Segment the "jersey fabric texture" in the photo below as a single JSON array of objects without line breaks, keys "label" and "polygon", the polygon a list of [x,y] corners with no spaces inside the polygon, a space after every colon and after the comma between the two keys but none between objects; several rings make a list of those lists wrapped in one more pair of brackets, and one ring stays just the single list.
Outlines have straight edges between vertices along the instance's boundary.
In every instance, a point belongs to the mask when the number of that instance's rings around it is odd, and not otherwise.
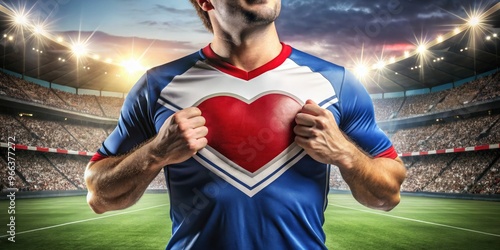
[{"label": "jersey fabric texture", "polygon": [[309,98],[332,112],[340,128],[361,148],[373,157],[397,158],[397,154],[386,136],[375,123],[373,107],[370,97],[362,85],[345,69],[283,44],[282,52],[272,61],[250,72],[243,71],[221,60],[208,46],[196,53],[149,70],[132,89],[125,100],[117,127],[105,141],[91,161],[97,161],[106,157],[124,154],[156,135],[167,118],[177,111],[193,106],[200,107],[209,130],[207,147],[185,162],[164,167],[164,171],[170,198],[170,215],[172,222],[172,235],[166,249],[325,249],[325,235],[322,228],[329,189],[329,166],[313,160],[294,141],[294,117]]}]

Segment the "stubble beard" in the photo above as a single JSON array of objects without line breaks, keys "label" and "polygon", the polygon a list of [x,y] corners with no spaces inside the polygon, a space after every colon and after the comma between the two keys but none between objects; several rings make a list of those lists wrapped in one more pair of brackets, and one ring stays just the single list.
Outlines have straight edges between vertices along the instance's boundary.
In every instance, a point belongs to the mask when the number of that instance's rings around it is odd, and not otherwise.
[{"label": "stubble beard", "polygon": [[[236,6],[231,6],[233,11],[241,13],[243,21],[244,22],[249,25],[256,25],[256,26],[269,24],[275,21],[279,14],[280,10],[280,5],[276,4],[277,5],[270,8],[260,8],[256,10],[250,9],[245,9],[240,6],[234,5]],[[263,0],[256,0],[251,2],[251,4],[259,4],[266,1]]]}]

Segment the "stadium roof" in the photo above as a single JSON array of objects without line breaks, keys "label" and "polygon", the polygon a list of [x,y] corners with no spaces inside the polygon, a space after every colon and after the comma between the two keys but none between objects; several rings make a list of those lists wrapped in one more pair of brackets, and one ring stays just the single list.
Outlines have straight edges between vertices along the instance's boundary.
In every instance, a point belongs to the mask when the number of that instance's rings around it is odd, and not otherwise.
[{"label": "stadium roof", "polygon": [[[417,45],[419,49],[397,58],[369,67],[365,65],[367,73],[363,80],[369,92],[373,94],[378,93],[398,92],[426,88],[431,88],[444,84],[457,81],[498,68],[500,63],[499,53],[500,33],[495,33],[500,27],[500,2],[484,12],[480,20],[475,20],[458,27],[453,31],[425,44]],[[127,93],[138,78],[137,74],[132,76],[124,70],[123,66],[86,56],[84,60],[78,59],[72,47],[68,42],[60,41],[49,33],[38,38],[36,27],[32,26],[13,32],[12,23],[14,13],[0,4],[0,30],[2,35],[0,42],[0,67],[27,76],[78,89],[87,89]]]}]

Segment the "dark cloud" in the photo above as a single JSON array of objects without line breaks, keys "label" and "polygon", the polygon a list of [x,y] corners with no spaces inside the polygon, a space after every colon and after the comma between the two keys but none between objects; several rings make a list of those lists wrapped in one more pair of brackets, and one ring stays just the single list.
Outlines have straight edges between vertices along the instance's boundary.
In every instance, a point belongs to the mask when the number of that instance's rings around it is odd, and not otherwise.
[{"label": "dark cloud", "polygon": [[157,21],[147,20],[146,21],[142,21],[137,23],[139,25],[143,25],[152,27],[156,26],[158,27],[169,28],[175,26],[171,22],[165,21],[161,22]]},{"label": "dark cloud", "polygon": [[72,31],[58,32],[58,34],[69,41],[83,41],[88,40],[92,42],[89,45],[89,50],[93,52],[101,55],[101,57],[120,58],[132,56],[136,58],[141,58],[141,61],[146,62],[151,66],[158,65],[181,57],[187,54],[189,54],[199,49],[199,46],[189,42],[150,39],[135,37],[116,36],[102,32]]},{"label": "dark cloud", "polygon": [[158,22],[156,21],[142,21],[138,23],[139,25],[154,26],[158,25]]},{"label": "dark cloud", "polygon": [[181,9],[175,8],[160,4],[156,4],[155,6],[156,8],[154,9],[157,9],[167,13],[174,14],[178,14],[182,15],[193,14],[195,15],[196,13],[194,9]]},{"label": "dark cloud", "polygon": [[[344,60],[353,54],[353,50],[359,51],[362,46],[368,51],[380,54],[384,46],[389,46],[393,48],[405,48],[404,44],[410,44],[422,36],[433,37],[453,29],[453,24],[460,24],[465,22],[458,17],[466,17],[465,11],[482,6],[484,10],[499,1],[437,0],[366,0],[334,1],[314,0],[292,0],[283,2],[281,15],[277,21],[277,25],[281,38],[286,42],[302,44],[306,50],[314,50],[322,56],[334,61],[339,58]],[[315,43],[316,47],[311,48]]]}]

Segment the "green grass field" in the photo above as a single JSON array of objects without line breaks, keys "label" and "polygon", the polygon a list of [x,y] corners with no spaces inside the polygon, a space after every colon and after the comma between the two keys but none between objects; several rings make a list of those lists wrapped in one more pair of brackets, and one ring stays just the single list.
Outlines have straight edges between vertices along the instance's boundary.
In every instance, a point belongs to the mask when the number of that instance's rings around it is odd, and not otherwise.
[{"label": "green grass field", "polygon": [[[331,249],[494,249],[500,249],[500,202],[493,202],[415,197],[404,196],[400,205],[389,213],[367,209],[360,205],[348,194],[334,194],[329,196],[329,207],[325,213],[326,221],[324,228],[327,235],[327,246]],[[59,250],[72,249],[164,249],[171,233],[169,214],[168,194],[146,194],[139,203],[128,209],[97,215],[92,213],[86,204],[84,196],[55,198],[25,199],[16,199],[16,243],[7,241],[8,205],[7,201],[0,201],[0,249],[6,250],[43,249]]]}]

